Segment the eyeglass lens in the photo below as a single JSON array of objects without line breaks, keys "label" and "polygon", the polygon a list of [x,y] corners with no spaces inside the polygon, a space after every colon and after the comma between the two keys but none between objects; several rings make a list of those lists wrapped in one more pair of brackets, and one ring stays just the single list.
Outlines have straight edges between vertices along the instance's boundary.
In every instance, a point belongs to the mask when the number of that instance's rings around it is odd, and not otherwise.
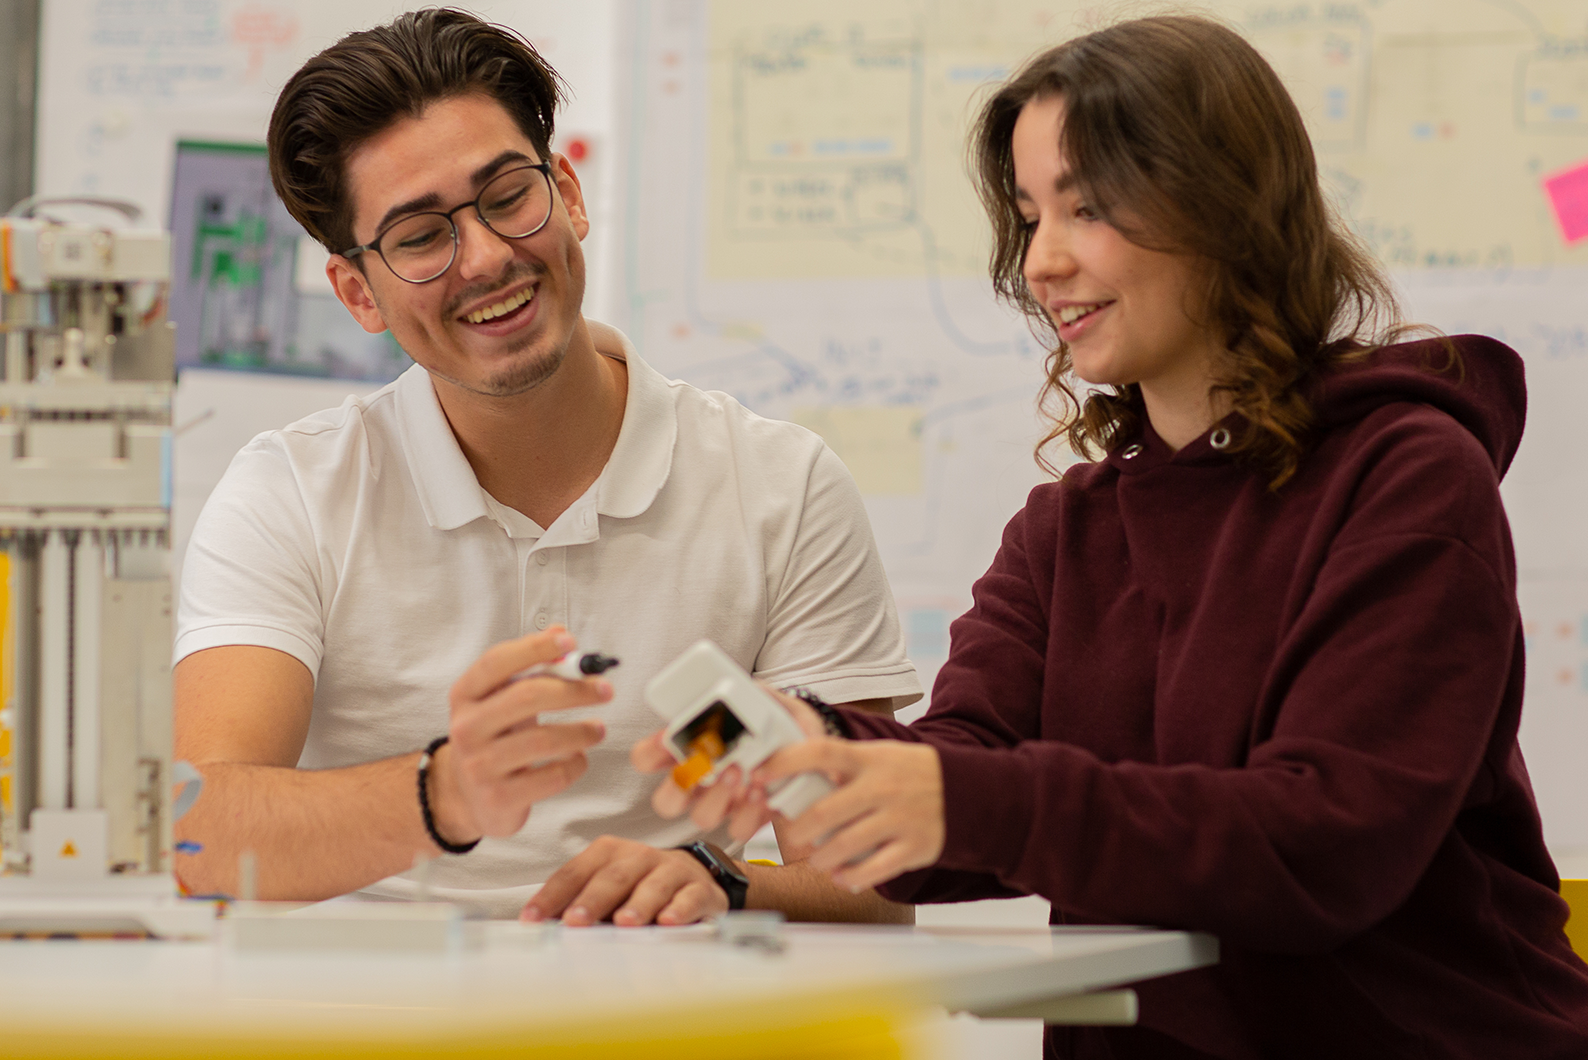
[{"label": "eyeglass lens", "polygon": [[[395,274],[411,282],[424,282],[446,272],[456,251],[457,233],[452,219],[443,213],[421,213],[402,219],[386,230],[379,240],[378,251]],[[534,233],[546,223],[553,205],[549,179],[539,168],[520,168],[501,173],[486,184],[474,204],[485,223],[494,233],[507,238],[521,238]]]}]

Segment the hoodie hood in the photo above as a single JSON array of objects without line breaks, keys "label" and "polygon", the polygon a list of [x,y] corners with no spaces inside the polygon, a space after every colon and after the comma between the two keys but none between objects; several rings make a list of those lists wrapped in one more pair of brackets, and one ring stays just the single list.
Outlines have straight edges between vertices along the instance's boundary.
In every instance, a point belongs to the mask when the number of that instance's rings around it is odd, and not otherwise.
[{"label": "hoodie hood", "polygon": [[1327,428],[1359,420],[1384,405],[1407,401],[1428,404],[1449,414],[1483,445],[1502,478],[1511,463],[1522,436],[1526,413],[1526,394],[1523,361],[1512,349],[1494,339],[1477,335],[1462,335],[1380,347],[1359,360],[1340,367],[1321,379],[1310,396],[1321,427]]}]

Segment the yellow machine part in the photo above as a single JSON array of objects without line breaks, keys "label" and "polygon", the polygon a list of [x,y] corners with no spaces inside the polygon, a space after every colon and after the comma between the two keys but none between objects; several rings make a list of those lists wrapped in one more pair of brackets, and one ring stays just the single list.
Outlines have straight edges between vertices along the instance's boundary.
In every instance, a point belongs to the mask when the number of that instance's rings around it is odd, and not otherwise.
[{"label": "yellow machine part", "polygon": [[14,674],[13,654],[14,639],[11,627],[10,582],[11,567],[9,551],[0,548],[0,811],[9,814],[13,809],[12,778],[13,732],[8,722],[13,708]]}]

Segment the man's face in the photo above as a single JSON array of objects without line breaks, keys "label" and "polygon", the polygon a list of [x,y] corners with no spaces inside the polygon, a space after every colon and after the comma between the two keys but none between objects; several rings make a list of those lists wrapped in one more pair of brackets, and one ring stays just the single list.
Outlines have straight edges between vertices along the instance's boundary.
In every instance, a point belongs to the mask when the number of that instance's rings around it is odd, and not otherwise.
[{"label": "man's face", "polygon": [[[578,181],[564,159],[553,155],[554,200],[550,219],[538,233],[521,239],[505,239],[483,226],[472,208],[454,214],[459,240],[454,262],[442,276],[416,285],[397,278],[375,252],[362,254],[363,271],[341,255],[333,255],[327,270],[339,297],[368,332],[389,329],[407,353],[435,376],[482,396],[508,396],[531,389],[555,373],[564,358],[580,315],[585,275],[580,241],[589,229]],[[473,200],[492,176],[512,167],[542,161],[502,104],[480,93],[432,102],[417,118],[402,118],[358,147],[347,158],[345,174],[353,216],[353,239],[362,246],[399,217],[422,211],[446,211]],[[490,319],[475,321],[488,308]]]}]

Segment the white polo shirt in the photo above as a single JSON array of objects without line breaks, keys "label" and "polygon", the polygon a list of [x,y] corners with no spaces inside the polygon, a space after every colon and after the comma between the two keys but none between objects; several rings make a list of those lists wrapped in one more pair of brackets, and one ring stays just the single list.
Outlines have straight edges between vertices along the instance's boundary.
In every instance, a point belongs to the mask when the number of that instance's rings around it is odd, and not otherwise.
[{"label": "white polo shirt", "polygon": [[[904,651],[896,610],[858,491],[844,466],[816,435],[796,425],[757,417],[728,396],[662,378],[612,327],[590,324],[597,349],[628,364],[628,391],[621,433],[605,469],[590,489],[546,529],[485,494],[457,443],[424,369],[416,365],[377,393],[261,435],[238,453],[197,521],[183,567],[175,658],[220,645],[261,645],[292,654],[315,676],[315,702],[300,768],[340,767],[413,751],[448,729],[448,688],[489,645],[561,622],[582,645],[619,656],[613,703],[584,711],[607,722],[607,739],[589,753],[590,770],[568,790],[535,806],[524,829],[510,839],[486,839],[468,856],[443,856],[430,870],[435,893],[514,916],[534,887],[600,834],[615,834],[666,847],[695,835],[690,823],[659,820],[648,804],[656,779],[631,769],[628,749],[661,724],[641,698],[647,679],[694,641],[709,636],[756,676],[777,686],[806,685],[833,703],[891,696],[897,708],[921,697],[919,681]],[[368,888],[375,895],[409,896],[415,885],[398,876]]]}]

